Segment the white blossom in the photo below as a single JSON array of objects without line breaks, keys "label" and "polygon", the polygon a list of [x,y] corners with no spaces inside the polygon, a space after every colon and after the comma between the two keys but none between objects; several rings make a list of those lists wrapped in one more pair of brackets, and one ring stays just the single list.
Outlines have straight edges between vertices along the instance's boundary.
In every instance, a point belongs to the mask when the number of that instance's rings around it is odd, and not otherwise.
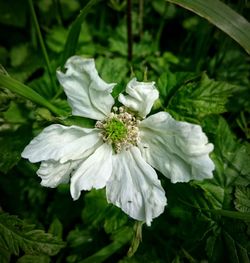
[{"label": "white blossom", "polygon": [[145,221],[149,226],[153,218],[157,217],[163,212],[167,202],[164,190],[154,168],[160,172],[174,183],[211,178],[214,165],[208,154],[214,149],[199,125],[176,121],[166,112],[160,112],[146,118],[159,94],[153,82],[139,82],[135,79],[130,80],[126,88],[127,95],[120,94],[118,100],[125,106],[119,107],[113,106],[115,102],[111,94],[114,84],[109,84],[103,81],[99,76],[93,59],[84,59],[79,56],[73,56],[65,63],[66,72],[57,71],[57,77],[65,92],[72,110],[72,115],[86,117],[96,120],[95,128],[83,128],[76,126],[67,127],[59,124],[53,124],[46,128],[26,146],[21,156],[32,162],[41,162],[41,166],[37,172],[38,176],[42,179],[41,184],[47,187],[56,187],[60,184],[70,182],[70,190],[73,200],[78,199],[82,190],[100,189],[106,187],[107,200],[120,208],[131,217],[137,220]]}]

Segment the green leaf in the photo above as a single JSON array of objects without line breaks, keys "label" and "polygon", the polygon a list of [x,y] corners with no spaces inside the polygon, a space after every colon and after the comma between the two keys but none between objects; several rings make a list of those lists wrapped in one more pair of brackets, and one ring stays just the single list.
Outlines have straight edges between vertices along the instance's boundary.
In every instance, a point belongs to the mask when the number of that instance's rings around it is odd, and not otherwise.
[{"label": "green leaf", "polygon": [[59,219],[56,216],[50,225],[48,232],[54,236],[56,236],[60,238],[62,238],[63,232],[63,226]]},{"label": "green leaf", "polygon": [[41,255],[37,256],[33,255],[25,255],[23,256],[17,260],[17,263],[49,263],[51,262],[49,257],[47,256]]},{"label": "green leaf", "polygon": [[[10,261],[10,257],[11,255],[9,251],[5,249],[0,246],[0,262],[3,263],[9,263]],[[0,239],[1,241],[1,237]]]},{"label": "green leaf", "polygon": [[18,123],[16,124],[24,123],[26,122],[26,118],[24,117],[24,113],[21,109],[18,104],[17,104],[13,101],[12,100],[7,111],[3,113],[3,116],[6,122],[9,123]]},{"label": "green leaf", "polygon": [[231,186],[236,180],[245,182],[250,180],[250,162],[249,164],[250,149],[249,144],[237,141],[236,137],[232,132],[229,127],[226,121],[221,117],[214,116],[205,119],[204,126],[206,132],[209,136],[214,144],[215,148],[214,149],[213,159],[216,164],[216,171],[214,174],[214,182],[218,185],[224,188]]},{"label": "green leaf", "polygon": [[124,87],[127,83],[126,82],[126,78],[129,71],[129,66],[126,59],[122,58],[109,58],[101,57],[101,56],[96,59],[95,63],[99,73],[102,78],[109,83],[111,82],[114,83],[119,83],[115,87],[112,93],[114,97],[118,96],[119,93],[124,91]]},{"label": "green leaf", "polygon": [[220,186],[214,184],[213,181],[209,180],[204,180],[206,181],[197,181],[192,184],[197,185],[204,191],[204,196],[211,204],[215,209],[221,209],[223,206],[224,199],[226,194],[224,188]]},{"label": "green leaf", "polygon": [[110,244],[104,247],[100,250],[96,252],[96,253],[85,259],[79,262],[80,263],[91,263],[96,262],[94,263],[99,263],[103,262],[131,240],[132,236],[132,229],[128,227],[124,227],[120,229],[119,230],[113,237],[114,241]]},{"label": "green leaf", "polygon": [[176,79],[176,75],[170,72],[171,71],[166,71],[160,76],[157,82],[157,88],[159,89],[160,95],[163,99],[166,99],[174,89],[176,85],[177,81]]},{"label": "green leaf", "polygon": [[242,220],[250,221],[250,212],[246,213],[239,212],[235,211],[223,210],[224,209],[219,210],[215,210],[211,209],[209,211],[214,214],[230,218]]},{"label": "green leaf", "polygon": [[93,238],[89,230],[85,229],[81,230],[77,228],[71,231],[70,231],[67,237],[67,242],[69,246],[73,248],[77,248],[77,247],[82,250],[82,249],[86,244],[89,245],[89,243],[93,242]]},{"label": "green leaf", "polygon": [[[248,246],[247,241],[247,237],[245,233],[242,233],[242,231],[237,224],[232,226],[231,224],[236,222],[230,222],[229,225],[233,229],[235,225],[236,236],[231,230],[231,234],[227,229],[215,227],[213,230],[214,233],[207,240],[206,249],[208,257],[208,261],[212,263],[222,262],[237,263],[235,262],[244,263],[248,263],[249,261],[248,253],[247,248]],[[243,247],[242,242],[244,245]]]},{"label": "green leaf", "polygon": [[47,108],[55,114],[60,116],[64,114],[64,112],[53,105],[43,97],[36,92],[32,89],[24,84],[8,76],[1,74],[0,75],[0,85],[12,91],[13,92],[26,98],[37,104],[41,105]]},{"label": "green leaf", "polygon": [[21,250],[28,254],[43,254],[52,256],[58,253],[60,249],[64,247],[64,243],[58,238],[54,237],[50,234],[45,233],[43,230],[39,230],[35,229],[33,225],[29,225],[15,216],[9,215],[6,213],[0,213],[0,247],[3,247],[11,253],[19,256]]},{"label": "green leaf", "polygon": [[27,6],[25,2],[26,1],[22,1],[11,0],[7,1],[0,1],[0,23],[13,26],[20,28],[24,27],[26,24],[26,18],[27,18],[26,14]]},{"label": "green leaf", "polygon": [[61,63],[60,63],[62,68],[63,67],[67,59],[71,56],[75,54],[79,37],[81,30],[82,23],[83,23],[86,16],[90,11],[93,6],[97,4],[100,0],[90,0],[86,5],[80,12],[80,13],[74,21],[70,27],[66,42],[64,47],[64,51],[62,52]]},{"label": "green leaf", "polygon": [[[107,203],[105,192],[101,190],[93,190],[85,195],[85,200],[86,204],[83,211],[83,219],[87,224],[91,224],[95,228],[99,228],[100,225],[103,225],[106,232],[108,233],[112,233],[120,228],[126,224],[129,217],[118,208],[114,206]],[[98,211],[98,213],[95,212]]]},{"label": "green leaf", "polygon": [[26,129],[18,129],[17,131],[13,132],[9,131],[4,133],[0,133],[1,137],[0,138],[0,150],[1,154],[0,163],[0,170],[1,172],[6,173],[14,166],[18,163],[21,157],[21,153],[26,145],[29,141],[30,139],[29,134],[30,131]]},{"label": "green leaf", "polygon": [[228,232],[224,231],[223,234],[223,239],[225,243],[229,260],[228,262],[235,263],[248,263],[249,261],[248,253],[246,249],[247,248],[242,247]]},{"label": "green leaf", "polygon": [[218,250],[222,249],[221,248],[221,242],[217,242],[221,240],[218,240],[219,235],[218,230],[212,235],[210,235],[207,239],[206,243],[206,247],[205,247],[208,258],[212,258],[214,261],[212,262],[215,262],[215,260],[218,256]]},{"label": "green leaf", "polygon": [[[23,83],[34,76],[33,74],[37,74],[43,67],[43,60],[39,55],[39,54],[34,48],[31,43],[26,43],[22,44],[16,45],[10,50],[10,62],[12,67],[8,67],[8,72],[11,77]],[[6,62],[5,64],[2,65],[6,65]]]},{"label": "green leaf", "polygon": [[29,53],[30,46],[26,43],[24,44],[20,44],[22,45],[15,46],[12,48],[10,53],[11,65],[14,67],[20,66],[26,60]]},{"label": "green leaf", "polygon": [[114,88],[112,92],[112,95],[115,99],[120,93],[124,92],[124,90],[128,80],[127,77],[129,69],[129,66],[126,59],[124,58],[109,58],[101,57],[101,56],[96,59],[95,63],[99,73],[102,78],[106,81],[110,83],[117,83]]},{"label": "green leaf", "polygon": [[166,0],[169,2],[177,4],[203,17],[219,28],[240,44],[250,55],[250,25],[248,21],[243,17],[233,10],[227,5],[220,1],[216,0],[205,1],[201,0]]},{"label": "green leaf", "polygon": [[237,90],[237,87],[228,83],[215,81],[210,79],[204,74],[199,82],[190,82],[186,84],[179,88],[176,93],[171,99],[167,108],[176,112],[180,115],[190,117],[196,116],[197,118],[201,118],[207,115],[214,114],[219,114],[227,112],[226,106],[229,97],[233,95],[233,92]]},{"label": "green leaf", "polygon": [[241,212],[250,212],[250,187],[248,186],[236,186],[235,195],[236,198],[234,202],[235,206],[236,209]]}]

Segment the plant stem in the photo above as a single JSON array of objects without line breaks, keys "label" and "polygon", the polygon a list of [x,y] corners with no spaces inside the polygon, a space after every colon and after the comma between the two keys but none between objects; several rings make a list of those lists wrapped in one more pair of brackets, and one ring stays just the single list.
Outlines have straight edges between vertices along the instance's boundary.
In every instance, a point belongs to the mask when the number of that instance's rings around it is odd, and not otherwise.
[{"label": "plant stem", "polygon": [[44,42],[42,36],[39,25],[35,11],[34,6],[32,0],[28,0],[28,1],[30,8],[31,14],[35,27],[35,28],[37,32],[39,42],[41,46],[42,51],[46,64],[49,75],[51,82],[52,87],[56,90],[57,88],[56,84],[53,77],[54,74],[53,74],[48,55]]},{"label": "plant stem", "polygon": [[128,51],[128,61],[131,61],[132,59],[133,53],[133,47],[132,30],[132,0],[127,0],[127,35]]},{"label": "plant stem", "polygon": [[166,20],[165,15],[167,11],[167,5],[164,5],[164,9],[163,14],[161,17],[160,23],[155,39],[156,37],[155,44],[156,42],[156,47],[159,51],[160,49],[160,41],[162,33],[164,28],[165,22]]},{"label": "plant stem", "polygon": [[144,8],[144,0],[139,0],[139,29],[140,39],[142,39],[143,35],[143,24]]},{"label": "plant stem", "polygon": [[55,9],[55,15],[58,25],[62,26],[62,22],[60,8],[60,4],[58,0],[53,0],[53,5]]}]

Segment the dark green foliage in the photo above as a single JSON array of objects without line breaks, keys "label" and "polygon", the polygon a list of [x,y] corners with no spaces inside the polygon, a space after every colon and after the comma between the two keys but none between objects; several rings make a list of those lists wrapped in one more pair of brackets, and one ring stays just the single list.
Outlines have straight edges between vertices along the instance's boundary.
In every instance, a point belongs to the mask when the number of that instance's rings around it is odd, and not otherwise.
[{"label": "dark green foliage", "polygon": [[237,87],[228,83],[211,80],[204,74],[199,81],[191,81],[186,84],[182,85],[176,92],[173,97],[170,101],[168,107],[169,109],[173,110],[182,116],[190,117],[194,116],[199,119],[207,115],[216,114],[220,114],[228,111],[226,107],[230,96],[233,96],[234,92],[238,89]]},{"label": "dark green foliage", "polygon": [[[227,36],[203,19],[164,0],[142,1],[132,1],[133,57],[131,61],[127,61],[127,47],[126,1],[44,0],[32,1],[48,57],[47,65],[30,12],[28,1],[0,1],[0,190],[0,262],[36,263],[91,263],[95,262],[144,263],[183,263],[210,262],[249,263],[250,251],[249,235],[250,231],[250,117],[250,60],[246,52]],[[72,201],[67,183],[54,189],[42,187],[36,174],[39,164],[32,164],[21,158],[21,153],[30,140],[45,127],[54,123],[70,126],[75,125],[87,128],[93,128],[96,121],[72,115],[65,94],[56,79],[56,70],[63,67],[68,57],[75,54],[94,58],[99,74],[106,82],[116,83],[112,94],[115,99],[124,91],[129,80],[134,77],[139,81],[155,81],[160,95],[153,108],[153,112],[168,111],[178,120],[200,124],[214,147],[211,157],[216,165],[213,179],[173,184],[159,173],[159,177],[166,192],[168,204],[163,214],[154,219],[150,227],[135,221],[106,200],[105,189],[82,192],[79,200]],[[249,3],[242,1],[226,1],[231,8],[249,19]],[[210,1],[181,1],[205,4]],[[217,10],[219,15],[224,10]]]},{"label": "dark green foliage", "polygon": [[14,132],[5,133],[1,133],[0,144],[0,150],[2,154],[0,162],[0,171],[4,173],[6,173],[14,166],[18,163],[21,157],[21,153],[24,148],[28,142],[29,140],[29,136],[22,136],[26,134],[25,133],[20,131],[21,130],[18,130]]},{"label": "dark green foliage", "polygon": [[[1,248],[11,255],[11,254],[18,255],[20,254],[20,250],[27,254],[45,254],[51,256],[57,254],[60,249],[65,245],[59,238],[54,237],[50,234],[46,234],[43,230],[39,230],[35,229],[33,225],[26,224],[25,222],[19,219],[15,216],[11,216],[5,213],[0,213],[0,230],[1,234],[0,243]],[[25,262],[24,260],[19,262]]]}]

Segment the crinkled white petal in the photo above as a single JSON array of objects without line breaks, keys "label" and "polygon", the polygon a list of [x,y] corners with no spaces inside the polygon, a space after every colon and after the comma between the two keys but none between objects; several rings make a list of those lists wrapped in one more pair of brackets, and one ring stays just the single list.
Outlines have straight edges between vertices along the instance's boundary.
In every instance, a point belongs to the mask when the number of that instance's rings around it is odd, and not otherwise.
[{"label": "crinkled white petal", "polygon": [[167,177],[170,178],[173,183],[180,182],[186,182],[193,179],[200,180],[207,178],[212,178],[213,174],[212,172],[215,167],[213,161],[210,159],[209,154],[213,149],[213,145],[209,143],[207,138],[199,125],[196,125],[185,122],[180,122],[175,120],[166,112],[160,112],[150,116],[141,122],[140,127],[140,135],[141,141],[139,145],[140,151],[147,162]]},{"label": "crinkled white petal", "polygon": [[79,163],[79,161],[69,161],[63,164],[60,163],[56,161],[48,160],[50,161],[43,161],[40,166],[40,167],[37,172],[38,176],[42,179],[41,184],[43,186],[54,188],[63,183],[68,183],[69,181],[71,172],[74,170]]},{"label": "crinkled white petal", "polygon": [[22,157],[29,159],[29,161],[33,163],[48,160],[60,161],[62,163],[66,162],[69,160],[75,160],[83,158],[94,145],[98,144],[101,140],[98,135],[99,131],[98,129],[90,129],[73,126],[68,127],[63,125],[53,124],[44,129],[44,130],[27,145],[22,153]]},{"label": "crinkled white petal", "polygon": [[85,59],[79,56],[73,56],[66,61],[65,67],[67,72],[64,73],[58,69],[57,74],[58,79],[64,90],[68,98],[68,101],[72,109],[72,114],[98,120],[102,120],[105,116],[109,114],[114,103],[114,100],[111,94],[112,90],[115,85],[114,83],[109,84],[102,80],[99,75],[95,67],[94,59]]},{"label": "crinkled white petal", "polygon": [[106,191],[108,201],[121,208],[126,213],[134,219],[142,221],[146,221],[147,225],[151,224],[152,219],[160,215],[164,210],[166,203],[165,193],[154,169],[144,161],[138,148],[132,146],[129,150],[125,150],[120,153],[113,156],[113,170],[109,181],[107,182]]},{"label": "crinkled white petal", "polygon": [[154,84],[156,83],[152,82],[138,82],[135,77],[127,84],[126,91],[129,94],[125,96],[125,95],[121,94],[119,95],[118,100],[125,106],[136,112],[143,118],[150,112],[153,105],[155,101],[159,97],[159,93]]},{"label": "crinkled white petal", "polygon": [[110,178],[112,170],[112,146],[104,142],[100,147],[96,149],[96,151],[85,160],[83,162],[76,170],[71,179],[71,183],[70,187],[72,198],[75,200],[79,198],[82,190],[91,190],[92,188],[99,189],[105,187],[107,180]]}]

